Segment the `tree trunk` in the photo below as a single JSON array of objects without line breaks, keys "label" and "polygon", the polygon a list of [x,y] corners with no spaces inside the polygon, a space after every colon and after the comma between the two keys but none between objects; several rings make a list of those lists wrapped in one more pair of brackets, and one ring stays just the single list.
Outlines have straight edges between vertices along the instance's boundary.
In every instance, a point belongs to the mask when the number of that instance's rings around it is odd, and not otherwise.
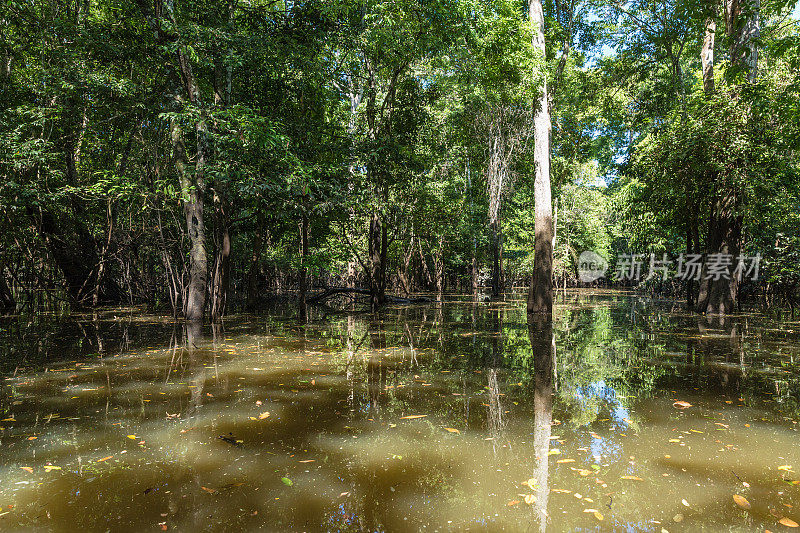
[{"label": "tree trunk", "polygon": [[500,221],[496,220],[490,224],[492,235],[492,297],[498,297],[502,291],[503,286],[502,273],[502,231]]},{"label": "tree trunk", "polygon": [[714,71],[714,54],[716,30],[716,22],[715,18],[717,5],[715,0],[710,0],[709,5],[710,11],[705,24],[705,35],[701,51],[702,73],[703,84],[705,93],[709,96],[713,94],[715,90]]},{"label": "tree trunk", "polygon": [[227,200],[219,190],[214,190],[214,231],[215,251],[214,268],[212,281],[211,318],[214,322],[218,321],[225,315],[230,282],[230,255],[231,249],[230,224]]},{"label": "tree trunk", "polygon": [[300,255],[301,259],[299,275],[299,316],[302,321],[305,321],[307,317],[307,268],[306,264],[308,253],[308,243],[309,219],[305,204],[299,225],[300,233]]},{"label": "tree trunk", "polygon": [[248,272],[247,285],[246,305],[249,311],[255,309],[258,297],[258,287],[260,263],[260,259],[265,240],[264,238],[265,226],[264,216],[259,213],[257,220],[257,224],[254,241],[251,253],[250,264]]},{"label": "tree trunk", "polygon": [[[205,231],[203,214],[204,204],[204,184],[202,180],[202,174],[195,173],[194,179],[190,176],[186,168],[188,161],[182,130],[176,119],[171,119],[171,138],[176,168],[179,177],[187,229],[190,242],[189,261],[189,282],[185,296],[184,311],[185,318],[190,321],[202,321],[204,314],[206,293],[208,281]],[[202,163],[198,160],[198,167]]]},{"label": "tree trunk", "polygon": [[712,219],[710,223],[708,252],[702,274],[700,294],[697,301],[698,311],[711,315],[724,315],[732,313],[735,309],[739,283],[737,277],[733,275],[724,276],[714,279],[707,270],[710,254],[722,254],[731,256],[732,261],[731,272],[740,253],[740,244],[742,224],[742,217],[738,212],[738,194],[734,191],[729,191],[723,195],[716,198],[712,208]]},{"label": "tree trunk", "polygon": [[0,261],[0,312],[8,312],[12,310],[16,307],[16,303],[14,299],[13,294],[8,285],[6,279],[3,265]]},{"label": "tree trunk", "polygon": [[[535,140],[534,151],[535,173],[534,192],[535,214],[534,272],[527,300],[527,312],[552,317],[553,297],[552,277],[553,267],[553,226],[550,175],[550,139],[551,125],[548,102],[547,84],[545,79],[534,119],[534,132]],[[529,7],[530,22],[534,26],[533,45],[544,61],[545,57],[544,17],[541,0],[530,0]]]},{"label": "tree trunk", "polygon": [[385,283],[384,279],[385,265],[383,264],[384,254],[384,243],[386,236],[386,230],[378,213],[373,213],[370,220],[369,235],[369,250],[370,270],[369,274],[370,282],[370,300],[372,309],[376,309],[384,303],[385,299]]}]

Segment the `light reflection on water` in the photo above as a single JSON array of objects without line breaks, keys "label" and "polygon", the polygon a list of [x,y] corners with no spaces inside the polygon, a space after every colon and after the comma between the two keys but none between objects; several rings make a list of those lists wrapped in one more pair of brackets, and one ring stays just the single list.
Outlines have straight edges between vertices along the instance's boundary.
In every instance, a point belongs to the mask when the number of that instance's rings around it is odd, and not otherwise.
[{"label": "light reflection on water", "polygon": [[[788,530],[779,519],[800,520],[800,450],[798,446],[798,323],[776,322],[752,313],[722,323],[682,312],[680,306],[612,292],[568,292],[559,299],[554,326],[528,331],[522,300],[486,304],[464,300],[387,309],[378,315],[352,313],[315,316],[310,325],[299,324],[280,308],[262,316],[234,316],[222,326],[190,332],[166,319],[122,310],[64,320],[5,319],[0,325],[0,364],[4,375],[0,399],[0,529],[65,531],[256,530],[412,531],[416,530],[555,531],[577,530],[714,531]],[[735,504],[733,494],[744,496],[752,506],[746,511]]]}]

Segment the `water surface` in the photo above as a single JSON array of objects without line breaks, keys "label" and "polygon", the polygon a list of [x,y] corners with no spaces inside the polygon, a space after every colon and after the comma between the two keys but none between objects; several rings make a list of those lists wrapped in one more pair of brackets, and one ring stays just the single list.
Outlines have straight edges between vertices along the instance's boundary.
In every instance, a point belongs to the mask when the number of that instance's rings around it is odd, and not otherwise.
[{"label": "water surface", "polygon": [[789,531],[800,518],[800,322],[772,320],[753,312],[718,321],[685,312],[680,304],[616,292],[560,292],[553,327],[528,332],[522,299],[509,296],[502,302],[486,303],[452,297],[452,301],[387,308],[378,314],[313,312],[310,324],[299,324],[290,310],[229,317],[222,326],[190,332],[170,319],[125,309],[65,318],[5,318],[0,325],[0,530],[6,531],[289,531],[575,531]]}]

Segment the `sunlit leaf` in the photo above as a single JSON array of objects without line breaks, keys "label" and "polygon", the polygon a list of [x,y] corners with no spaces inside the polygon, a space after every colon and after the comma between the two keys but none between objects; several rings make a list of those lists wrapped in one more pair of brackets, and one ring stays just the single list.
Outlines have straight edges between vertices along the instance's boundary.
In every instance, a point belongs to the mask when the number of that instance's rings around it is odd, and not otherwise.
[{"label": "sunlit leaf", "polygon": [[426,414],[422,414],[424,415],[410,415],[399,418],[402,419],[416,419],[425,417],[429,416]]},{"label": "sunlit leaf", "polygon": [[748,500],[744,497],[740,495],[734,493],[733,498],[734,502],[740,507],[744,509],[750,509],[751,505]]},{"label": "sunlit leaf", "polygon": [[201,489],[209,493],[209,494],[213,494],[217,492],[217,490],[215,489],[203,486],[201,486]]},{"label": "sunlit leaf", "polygon": [[684,409],[688,408],[692,406],[692,404],[688,402],[678,400],[680,401],[675,401],[672,406],[678,409]]},{"label": "sunlit leaf", "polygon": [[457,429],[453,428],[443,428],[447,431],[451,433],[461,434],[459,433],[461,432]]},{"label": "sunlit leaf", "polygon": [[635,476],[624,475],[626,476],[621,476],[620,480],[621,479],[631,480],[638,481],[643,481],[643,479],[639,477]]},{"label": "sunlit leaf", "polygon": [[533,504],[536,500],[537,499],[535,495],[531,494],[527,495],[525,495],[524,498],[525,503],[529,505]]},{"label": "sunlit leaf", "polygon": [[24,466],[19,468],[30,473],[33,473],[33,469],[32,467]]},{"label": "sunlit leaf", "polygon": [[113,458],[113,454],[112,456],[107,456],[96,461],[99,462],[104,462],[112,458]]},{"label": "sunlit leaf", "polygon": [[292,480],[287,477],[282,477],[281,480],[284,485],[288,486],[292,486],[293,484]]},{"label": "sunlit leaf", "polygon": [[787,527],[794,528],[795,528],[799,527],[798,523],[788,518],[784,517],[779,520],[779,523]]}]

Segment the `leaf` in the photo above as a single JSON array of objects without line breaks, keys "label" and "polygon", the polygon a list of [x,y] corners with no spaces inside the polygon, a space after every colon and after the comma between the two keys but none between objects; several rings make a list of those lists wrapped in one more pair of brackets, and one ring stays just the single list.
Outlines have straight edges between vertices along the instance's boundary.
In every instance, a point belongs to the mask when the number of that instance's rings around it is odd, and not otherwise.
[{"label": "leaf", "polygon": [[112,458],[113,458],[113,454],[112,456],[108,456],[97,460],[98,464],[100,462],[104,462]]},{"label": "leaf", "polygon": [[555,448],[548,451],[548,455],[556,455],[561,454],[561,453],[560,449],[556,448]]},{"label": "leaf", "polygon": [[531,478],[521,483],[522,485],[527,486],[533,490],[534,489],[537,482],[537,478]]},{"label": "leaf", "polygon": [[217,492],[217,490],[212,488],[204,487],[206,486],[201,486],[201,489],[209,493],[209,494],[213,494]]},{"label": "leaf", "polygon": [[682,499],[681,502],[684,506],[689,507],[691,507],[690,506],[689,502],[685,499]]},{"label": "leaf", "polygon": [[584,509],[583,513],[595,513],[599,511],[596,509]]},{"label": "leaf", "polygon": [[288,486],[292,486],[293,484],[292,480],[287,477],[282,477],[281,480],[284,485]]},{"label": "leaf", "polygon": [[402,420],[405,419],[416,419],[425,417],[429,416],[426,414],[422,414],[424,415],[410,415],[399,418]]},{"label": "leaf", "polygon": [[740,507],[744,509],[750,509],[751,505],[748,500],[744,497],[740,495],[734,493],[733,498],[734,502]]},{"label": "leaf", "polygon": [[132,434],[131,435],[127,435],[127,438],[134,440],[137,439],[137,436]]},{"label": "leaf", "polygon": [[269,417],[270,416],[270,412],[266,411],[259,414],[258,417],[259,420],[263,420]]},{"label": "leaf", "polygon": [[443,428],[447,431],[451,433],[461,434],[459,433],[461,432],[457,429],[453,428]]},{"label": "leaf", "polygon": [[602,521],[604,517],[603,516],[600,512],[597,512],[593,513],[593,515],[598,521]]},{"label": "leaf", "polygon": [[643,479],[639,477],[635,476],[631,476],[625,475],[626,476],[621,476],[620,480],[621,479],[631,480],[638,481],[643,481]]},{"label": "leaf", "polygon": [[30,473],[33,473],[33,469],[32,467],[24,466],[19,468],[23,470],[24,470]]},{"label": "leaf", "polygon": [[314,460],[308,459],[310,460],[303,460],[297,461],[300,463],[311,463],[316,461]]},{"label": "leaf", "polygon": [[508,502],[507,506],[513,506],[518,504],[521,502],[518,500],[512,500]]},{"label": "leaf", "polygon": [[684,409],[688,408],[692,406],[693,405],[688,402],[678,400],[680,401],[675,401],[672,406],[678,409]]},{"label": "leaf", "polygon": [[779,523],[787,527],[794,528],[800,527],[797,522],[794,521],[788,518],[784,517],[779,520]]},{"label": "leaf", "polygon": [[556,461],[559,464],[570,463],[575,462],[575,459],[561,459]]},{"label": "leaf", "polygon": [[777,468],[777,470],[786,471],[788,471],[787,472],[791,470],[791,465],[782,465]]},{"label": "leaf", "polygon": [[63,469],[59,466],[51,465],[45,465],[44,468],[46,472],[49,472],[55,470],[59,470]]},{"label": "leaf", "polygon": [[529,505],[533,504],[536,500],[537,499],[535,495],[531,494],[527,495],[525,495],[524,498],[525,503]]}]

